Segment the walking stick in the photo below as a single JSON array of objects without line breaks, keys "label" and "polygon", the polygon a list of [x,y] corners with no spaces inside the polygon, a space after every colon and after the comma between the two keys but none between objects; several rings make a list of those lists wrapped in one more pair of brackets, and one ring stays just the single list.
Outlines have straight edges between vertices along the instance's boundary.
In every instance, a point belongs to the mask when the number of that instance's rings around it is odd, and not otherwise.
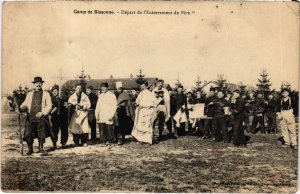
[{"label": "walking stick", "polygon": [[21,149],[20,147],[20,152],[22,156],[24,155],[23,152],[24,149],[23,144],[22,130],[21,127],[21,113],[18,113],[18,118],[19,132],[19,138]]}]

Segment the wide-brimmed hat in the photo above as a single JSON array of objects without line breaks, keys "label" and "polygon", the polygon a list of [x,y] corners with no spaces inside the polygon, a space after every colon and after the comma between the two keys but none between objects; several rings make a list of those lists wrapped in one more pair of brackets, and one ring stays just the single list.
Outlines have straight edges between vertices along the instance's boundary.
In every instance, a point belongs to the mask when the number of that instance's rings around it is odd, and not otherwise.
[{"label": "wide-brimmed hat", "polygon": [[34,83],[39,82],[44,83],[44,82],[41,77],[37,76],[38,77],[34,77],[34,81],[31,83]]}]

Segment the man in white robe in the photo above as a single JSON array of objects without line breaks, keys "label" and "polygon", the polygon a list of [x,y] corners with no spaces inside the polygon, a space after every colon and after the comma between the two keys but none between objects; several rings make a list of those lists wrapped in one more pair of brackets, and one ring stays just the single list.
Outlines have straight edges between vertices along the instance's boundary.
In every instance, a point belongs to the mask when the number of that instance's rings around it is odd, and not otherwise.
[{"label": "man in white robe", "polygon": [[148,143],[148,144],[152,145],[153,135],[153,127],[152,125],[155,117],[155,113],[157,105],[157,100],[155,96],[152,92],[147,89],[148,83],[144,81],[141,85],[141,91],[136,100],[137,109],[136,107],[136,109],[134,127],[132,132],[131,135],[140,142]]},{"label": "man in white robe", "polygon": [[90,127],[88,121],[88,111],[91,106],[90,100],[86,94],[82,92],[82,86],[79,84],[77,84],[75,89],[76,91],[69,97],[68,102],[75,110],[71,118],[71,120],[69,126],[69,130],[73,135],[73,140],[76,146],[80,145],[87,146],[88,137],[90,132]]},{"label": "man in white robe", "polygon": [[101,90],[102,92],[99,96],[95,110],[96,122],[99,123],[99,127],[101,136],[100,138],[102,142],[108,146],[109,145],[115,142],[114,135],[115,135],[113,125],[114,116],[117,109],[117,100],[115,94],[110,91],[108,91],[108,83],[102,83],[101,86]]}]

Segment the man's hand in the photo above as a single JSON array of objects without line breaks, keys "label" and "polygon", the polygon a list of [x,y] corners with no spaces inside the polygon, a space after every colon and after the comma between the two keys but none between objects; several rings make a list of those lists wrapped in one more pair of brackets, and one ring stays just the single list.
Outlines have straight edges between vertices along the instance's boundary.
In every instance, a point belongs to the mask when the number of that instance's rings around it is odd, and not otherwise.
[{"label": "man's hand", "polygon": [[26,112],[28,108],[27,106],[22,106],[24,107],[20,107],[20,112],[23,113],[21,112]]},{"label": "man's hand", "polygon": [[37,118],[40,118],[44,115],[43,114],[42,112],[38,112],[36,115]]},{"label": "man's hand", "polygon": [[56,112],[57,110],[56,106],[55,109],[54,107],[50,114],[52,114]]},{"label": "man's hand", "polygon": [[78,105],[76,105],[76,109],[78,110],[82,109],[82,106]]}]

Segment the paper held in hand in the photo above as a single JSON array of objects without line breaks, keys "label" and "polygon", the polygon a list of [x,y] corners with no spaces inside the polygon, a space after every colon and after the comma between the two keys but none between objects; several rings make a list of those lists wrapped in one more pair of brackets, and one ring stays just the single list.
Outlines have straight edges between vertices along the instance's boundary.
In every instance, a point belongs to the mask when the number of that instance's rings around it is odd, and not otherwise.
[{"label": "paper held in hand", "polygon": [[201,104],[196,104],[191,106],[193,110],[194,111],[189,111],[189,116],[191,119],[202,118],[200,117],[205,117],[204,113],[204,109],[205,105],[204,103],[199,103]]}]

